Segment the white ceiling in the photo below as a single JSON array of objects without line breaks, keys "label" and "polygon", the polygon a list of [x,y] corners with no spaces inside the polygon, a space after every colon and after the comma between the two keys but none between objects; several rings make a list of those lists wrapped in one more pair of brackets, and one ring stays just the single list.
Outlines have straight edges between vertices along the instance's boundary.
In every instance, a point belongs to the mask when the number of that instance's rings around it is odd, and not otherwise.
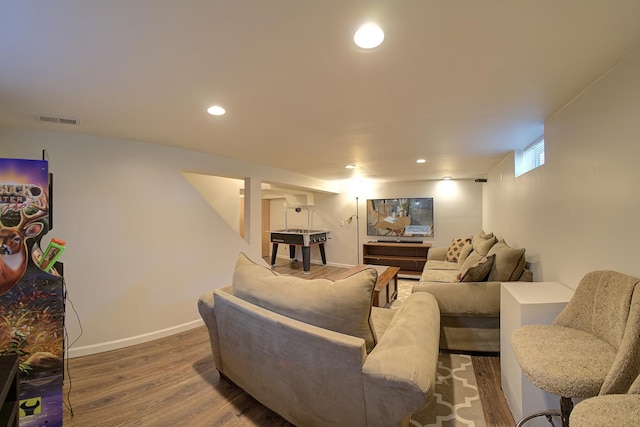
[{"label": "white ceiling", "polygon": [[[358,175],[374,179],[404,180],[482,177],[511,150],[522,149],[542,134],[544,121],[640,45],[640,0],[443,0],[367,1],[345,0],[232,0],[224,1],[112,0],[0,1],[0,129],[37,129],[114,137],[178,147],[232,157],[326,179],[347,179],[354,173],[343,166],[355,162]],[[352,45],[352,35],[360,24],[370,21],[378,22],[387,34],[383,45],[366,52]],[[79,126],[39,123],[37,113],[78,118]],[[228,111],[224,117],[211,117],[205,111],[211,104],[222,104]],[[429,159],[424,165],[414,163],[420,157]]]}]

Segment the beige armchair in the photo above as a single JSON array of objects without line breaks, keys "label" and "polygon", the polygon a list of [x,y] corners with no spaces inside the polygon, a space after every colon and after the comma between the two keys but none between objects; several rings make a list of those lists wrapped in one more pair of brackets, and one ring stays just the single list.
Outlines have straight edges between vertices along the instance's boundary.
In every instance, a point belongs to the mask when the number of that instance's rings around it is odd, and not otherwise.
[{"label": "beige armchair", "polygon": [[570,423],[572,427],[599,427],[609,425],[619,427],[633,427],[640,426],[640,374],[632,385],[627,394],[613,394],[600,396],[584,400],[576,405],[570,416]]},{"label": "beige armchair", "polygon": [[[517,360],[527,378],[537,387],[561,397],[560,402],[563,426],[568,426],[573,405],[572,398],[588,398],[600,395],[626,393],[640,371],[640,279],[611,271],[595,271],[585,275],[568,304],[551,325],[527,325],[515,331],[511,337],[511,344]],[[518,427],[533,417],[558,415],[558,411],[546,411],[526,417],[518,423]]]},{"label": "beige armchair", "polygon": [[322,427],[344,426],[355,427],[386,427],[408,425],[411,415],[425,408],[433,394],[436,380],[439,334],[439,313],[436,299],[430,294],[411,295],[397,311],[370,306],[377,277],[376,269],[367,269],[335,282],[324,279],[306,280],[274,273],[268,268],[255,264],[241,254],[235,268],[232,285],[206,293],[198,301],[199,311],[208,329],[214,362],[221,376],[238,385],[257,400],[297,426]]}]

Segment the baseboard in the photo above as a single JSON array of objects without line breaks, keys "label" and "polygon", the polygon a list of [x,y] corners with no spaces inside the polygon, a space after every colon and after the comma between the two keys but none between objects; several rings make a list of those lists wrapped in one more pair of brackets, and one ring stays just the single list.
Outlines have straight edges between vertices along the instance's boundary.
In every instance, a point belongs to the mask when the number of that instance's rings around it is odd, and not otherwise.
[{"label": "baseboard", "polygon": [[103,343],[71,348],[68,351],[66,357],[71,358],[89,355],[119,349],[126,347],[151,341],[195,328],[204,325],[201,319],[164,329],[140,335]]}]

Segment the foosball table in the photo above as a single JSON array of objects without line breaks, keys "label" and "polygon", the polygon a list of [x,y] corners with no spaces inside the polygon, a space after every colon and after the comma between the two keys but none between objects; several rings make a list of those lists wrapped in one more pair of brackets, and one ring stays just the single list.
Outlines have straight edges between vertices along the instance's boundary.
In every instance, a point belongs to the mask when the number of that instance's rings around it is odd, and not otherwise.
[{"label": "foosball table", "polygon": [[297,245],[302,247],[303,265],[304,274],[308,274],[310,270],[310,265],[311,247],[317,245],[319,248],[323,265],[326,265],[326,257],[324,244],[328,239],[329,231],[323,230],[286,229],[270,231],[270,241],[272,244],[271,266],[275,266],[276,257],[279,244],[289,244],[290,259],[295,261],[295,253]]}]

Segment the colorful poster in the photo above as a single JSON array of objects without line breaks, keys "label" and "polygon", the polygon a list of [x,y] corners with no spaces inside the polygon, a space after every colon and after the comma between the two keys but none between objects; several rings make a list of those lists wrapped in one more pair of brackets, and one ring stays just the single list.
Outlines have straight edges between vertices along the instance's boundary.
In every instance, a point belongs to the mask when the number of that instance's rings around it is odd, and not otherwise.
[{"label": "colorful poster", "polygon": [[49,229],[50,204],[48,163],[44,161],[12,159],[0,159],[0,354],[18,354],[20,359],[20,426],[32,427],[39,426],[55,427],[62,426],[63,344],[64,299],[63,280],[55,267],[47,272],[43,271],[39,265],[42,254],[40,242]]}]

